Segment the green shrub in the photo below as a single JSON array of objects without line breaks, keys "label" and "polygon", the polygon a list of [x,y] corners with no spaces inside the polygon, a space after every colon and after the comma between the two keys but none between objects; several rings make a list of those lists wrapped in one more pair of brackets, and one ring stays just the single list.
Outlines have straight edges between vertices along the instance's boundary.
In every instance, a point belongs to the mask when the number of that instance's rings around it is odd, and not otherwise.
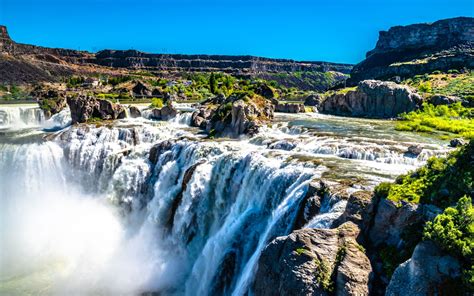
[{"label": "green shrub", "polygon": [[428,81],[421,83],[420,84],[418,87],[418,91],[424,93],[431,93],[432,91],[432,86],[430,82]]},{"label": "green shrub", "polygon": [[381,196],[397,202],[402,201],[426,203],[431,204],[444,208],[456,202],[461,197],[466,194],[470,194],[473,189],[474,170],[472,164],[472,160],[474,156],[474,140],[471,140],[469,144],[451,153],[445,158],[438,158],[434,157],[429,159],[426,165],[411,173],[399,176],[394,184],[389,185],[382,183],[376,188],[376,193]]},{"label": "green shrub", "polygon": [[151,101],[150,107],[153,108],[163,108],[164,104],[162,99],[160,98],[152,98]]},{"label": "green shrub", "polygon": [[456,207],[449,207],[445,209],[443,213],[439,215],[431,222],[427,222],[424,231],[424,239],[431,240],[435,242],[440,248],[461,259],[465,269],[463,280],[468,287],[474,288],[474,210],[471,199],[464,195],[457,203]]}]

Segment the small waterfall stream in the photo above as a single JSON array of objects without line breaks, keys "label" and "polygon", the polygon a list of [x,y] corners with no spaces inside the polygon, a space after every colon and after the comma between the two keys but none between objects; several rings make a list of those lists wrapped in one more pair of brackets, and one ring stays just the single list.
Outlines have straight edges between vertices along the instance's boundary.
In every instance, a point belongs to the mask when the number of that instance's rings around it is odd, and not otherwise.
[{"label": "small waterfall stream", "polygon": [[[400,135],[398,139],[383,141],[360,132],[359,138],[343,137],[344,131],[332,132],[310,129],[306,126],[292,126],[282,123],[264,129],[260,135],[250,139],[213,141],[205,139],[188,126],[191,113],[184,113],[169,122],[156,122],[141,118],[122,120],[108,126],[80,125],[71,127],[68,111],[62,112],[45,121],[34,108],[11,110],[0,107],[0,125],[8,134],[0,136],[1,233],[3,245],[0,257],[0,294],[19,295],[36,291],[38,295],[93,294],[138,294],[149,291],[157,291],[164,295],[248,295],[261,251],[271,239],[291,233],[301,200],[305,195],[310,181],[331,176],[359,176],[365,178],[369,186],[422,164],[427,156],[446,152],[437,142],[424,142],[424,154],[417,157],[405,156],[405,148],[413,142]],[[306,227],[327,228],[343,212],[346,201],[328,195],[323,201],[321,213],[313,217]],[[270,145],[278,141],[292,143],[291,149],[274,148]],[[24,134],[20,128],[40,128],[35,134]]]}]

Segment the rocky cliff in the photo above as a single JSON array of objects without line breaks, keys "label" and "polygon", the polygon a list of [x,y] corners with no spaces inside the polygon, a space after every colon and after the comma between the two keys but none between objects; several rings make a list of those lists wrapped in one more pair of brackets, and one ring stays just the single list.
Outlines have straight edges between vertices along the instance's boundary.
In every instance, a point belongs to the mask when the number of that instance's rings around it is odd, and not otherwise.
[{"label": "rocky cliff", "polygon": [[17,82],[54,81],[59,77],[86,72],[94,72],[134,70],[146,70],[152,72],[187,72],[191,71],[202,72],[220,71],[240,75],[249,75],[263,77],[267,72],[270,76],[275,73],[312,72],[322,73],[329,71],[341,74],[350,72],[352,65],[323,62],[302,62],[284,59],[274,59],[250,56],[203,55],[159,54],[146,53],[135,50],[103,50],[97,53],[57,48],[49,48],[25,44],[16,43],[10,37],[5,26],[0,26],[0,82],[8,83]]},{"label": "rocky cliff", "polygon": [[364,79],[389,79],[396,76],[407,77],[439,70],[474,68],[474,18],[466,17],[447,19],[428,24],[418,24],[392,27],[387,31],[381,31],[375,48],[367,53],[365,60],[353,67],[349,83],[353,84]]}]

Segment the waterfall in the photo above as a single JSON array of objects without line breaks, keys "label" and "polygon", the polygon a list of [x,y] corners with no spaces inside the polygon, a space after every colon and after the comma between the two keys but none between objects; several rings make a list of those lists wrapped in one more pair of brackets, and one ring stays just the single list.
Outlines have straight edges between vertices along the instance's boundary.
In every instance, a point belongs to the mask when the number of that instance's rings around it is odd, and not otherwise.
[{"label": "waterfall", "polygon": [[[291,232],[310,181],[346,175],[366,178],[372,182],[395,178],[394,167],[403,172],[422,163],[422,157],[414,160],[403,155],[405,147],[412,143],[405,139],[380,141],[366,136],[344,137],[340,134],[318,134],[304,126],[291,126],[285,123],[263,128],[260,134],[247,140],[207,140],[186,126],[192,113],[185,111],[170,121],[150,121],[142,118],[117,121],[109,125],[81,125],[69,126],[70,118],[68,111],[63,111],[47,120],[36,115],[35,108],[8,110],[2,109],[3,126],[12,130],[8,137],[0,134],[0,187],[2,191],[0,208],[2,244],[0,278],[0,294],[19,295],[31,293],[47,295],[84,294],[115,294],[138,295],[144,292],[156,291],[163,295],[249,295],[261,252],[272,239]],[[335,220],[344,212],[347,201],[328,195],[323,198],[320,213],[312,218],[305,227],[330,228]],[[15,127],[26,122],[31,126],[36,125],[40,136],[20,133]],[[426,155],[445,153],[434,143],[423,143]],[[271,147],[276,140],[295,144],[285,151],[285,145]],[[401,166],[383,158],[399,159],[410,164]]]},{"label": "waterfall", "polygon": [[5,107],[1,106],[0,109],[0,129],[8,128],[12,129],[16,128],[35,127],[40,126],[45,120],[44,113],[40,108],[36,106],[32,107],[32,106],[23,107],[11,106]]}]

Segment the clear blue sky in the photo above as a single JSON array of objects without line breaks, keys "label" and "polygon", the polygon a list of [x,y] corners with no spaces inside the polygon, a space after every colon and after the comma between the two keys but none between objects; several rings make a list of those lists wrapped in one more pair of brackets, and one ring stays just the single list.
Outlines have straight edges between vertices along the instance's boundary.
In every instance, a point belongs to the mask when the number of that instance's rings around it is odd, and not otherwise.
[{"label": "clear blue sky", "polygon": [[366,52],[374,47],[380,30],[385,30],[392,26],[434,21],[445,18],[474,15],[474,0],[311,0],[133,0],[74,0],[0,0],[0,24],[7,25],[11,36],[19,42],[52,47],[61,47],[97,51],[103,49],[136,49],[148,52],[226,54],[236,55],[245,54],[270,57],[355,63],[363,59]]}]

